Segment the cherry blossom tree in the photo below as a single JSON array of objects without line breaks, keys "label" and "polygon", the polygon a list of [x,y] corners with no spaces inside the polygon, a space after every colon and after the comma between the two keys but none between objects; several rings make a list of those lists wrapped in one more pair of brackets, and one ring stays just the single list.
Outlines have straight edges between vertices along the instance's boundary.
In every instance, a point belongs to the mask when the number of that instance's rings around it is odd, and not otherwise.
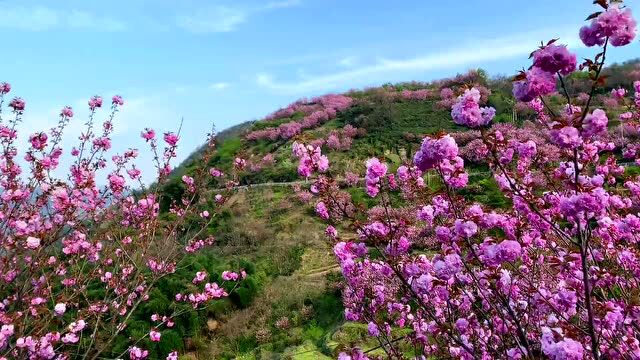
[{"label": "cherry blossom tree", "polygon": [[[102,97],[94,96],[88,102],[90,114],[77,146],[66,150],[73,161],[66,178],[59,179],[54,175],[65,152],[61,146],[64,130],[69,126],[80,126],[71,107],[61,109],[57,126],[47,131],[37,131],[29,136],[29,148],[19,155],[18,132],[26,106],[25,101],[18,97],[8,100],[8,112],[4,105],[12,87],[2,82],[0,90],[0,225],[2,232],[0,239],[0,359],[98,359],[108,355],[143,360],[150,352],[142,348],[141,341],[147,338],[154,342],[160,341],[164,329],[171,328],[180,311],[152,316],[147,336],[129,337],[130,347],[121,354],[112,354],[113,341],[124,335],[137,310],[150,299],[152,291],[163,278],[170,277],[181,265],[185,255],[211,245],[214,239],[202,232],[215,216],[216,208],[206,208],[199,193],[211,176],[222,176],[220,172],[210,173],[204,168],[194,177],[182,176],[186,191],[182,199],[169,207],[176,221],[163,221],[159,214],[160,185],[169,177],[180,137],[178,133],[166,132],[159,141],[154,130],[146,128],[141,135],[153,155],[157,176],[155,185],[147,188],[141,179],[141,170],[134,164],[139,150],[129,149],[109,157],[114,120],[125,101],[119,96],[113,96],[105,122],[97,123],[104,105]],[[196,309],[203,309],[213,300],[228,296],[224,285],[209,280],[209,274],[199,273],[187,292],[175,294],[175,301],[189,304]],[[215,150],[215,137],[212,131],[208,138],[208,147],[203,156],[207,160]],[[228,276],[223,282],[235,282],[241,279],[237,276]],[[163,354],[169,359],[177,359],[177,353]],[[106,184],[100,185],[101,177],[106,177]]]},{"label": "cherry blossom tree", "polygon": [[[579,34],[585,46],[598,48],[597,56],[578,65],[575,54],[553,40],[532,52],[532,67],[514,77],[513,94],[518,101],[528,103],[538,116],[529,130],[491,124],[496,110],[485,105],[479,89],[463,83],[443,83],[442,98],[451,109],[452,120],[475,131],[466,140],[481,152],[509,206],[505,208],[490,208],[463,195],[470,180],[455,136],[440,134],[425,137],[412,162],[392,170],[378,158],[366,161],[365,191],[377,204],[367,209],[353,202],[348,192],[331,176],[317,172],[321,167],[304,152],[297,151],[303,176],[315,178],[311,190],[317,215],[329,224],[325,234],[335,242],[334,251],[345,279],[343,294],[346,320],[366,323],[370,337],[377,339],[387,358],[532,359],[640,359],[640,307],[638,295],[640,271],[640,178],[626,175],[625,168],[619,161],[624,155],[640,165],[638,142],[616,145],[608,131],[610,114],[604,108],[593,108],[593,100],[603,83],[602,72],[609,50],[629,44],[635,37],[636,22],[621,2],[595,1],[603,9],[591,15]],[[636,129],[640,126],[640,82],[635,82],[633,92],[615,91],[616,102],[626,110],[618,119],[628,127]],[[588,73],[592,87],[586,95],[570,93],[564,79],[576,70]],[[343,350],[339,359],[368,359],[371,348]],[[549,104],[547,97],[559,92],[565,99],[561,106]],[[439,180],[430,186],[425,183],[424,174],[431,174]],[[315,160],[323,158],[319,152],[313,152]]]}]

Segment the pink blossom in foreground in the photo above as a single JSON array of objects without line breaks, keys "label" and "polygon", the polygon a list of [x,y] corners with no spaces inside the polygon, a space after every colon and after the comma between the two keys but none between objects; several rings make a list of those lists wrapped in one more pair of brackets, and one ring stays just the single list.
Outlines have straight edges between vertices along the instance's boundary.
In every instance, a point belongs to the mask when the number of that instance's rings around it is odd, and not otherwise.
[{"label": "pink blossom in foreground", "polygon": [[6,82],[2,82],[1,84],[0,82],[0,95],[3,95],[9,93],[11,90],[11,86],[10,84]]},{"label": "pink blossom in foreground", "polygon": [[[634,84],[634,94],[617,91],[613,96],[626,106],[621,118],[628,137],[625,145],[610,128],[607,113],[617,113],[606,103],[602,109],[593,109],[592,95],[586,94],[578,105],[555,76],[568,75],[574,68],[573,56],[562,47],[547,48],[533,57],[533,67],[514,83],[514,95],[534,111],[535,121],[519,127],[509,124],[495,124],[464,134],[427,136],[413,158],[414,164],[400,164],[395,174],[387,174],[387,167],[375,157],[360,166],[366,169],[367,190],[374,199],[350,212],[355,205],[343,183],[328,174],[313,174],[311,188],[318,217],[327,221],[326,234],[334,240],[337,226],[343,229],[333,248],[344,278],[343,299],[345,319],[366,325],[366,335],[385,344],[386,356],[402,358],[408,349],[414,349],[416,358],[497,359],[547,358],[552,359],[607,359],[640,358],[639,328],[640,310],[635,294],[639,285],[640,255],[636,233],[640,231],[640,178],[619,162],[618,154],[640,164],[640,147],[635,136],[640,127],[640,82]],[[589,28],[614,43],[624,44],[635,24],[628,11],[607,2],[608,10],[596,15]],[[460,98],[451,120],[472,127],[478,124],[477,94],[468,93]],[[492,176],[470,186],[462,157],[467,157],[476,154]],[[338,359],[365,359],[368,354],[357,348],[345,348],[338,354]],[[488,192],[474,188],[493,180],[501,193],[487,202]],[[566,98],[548,107],[545,96],[558,91]],[[601,80],[595,77],[590,86],[601,92]],[[590,61],[601,68],[602,54]],[[394,338],[392,332],[406,331],[404,337]],[[418,186],[426,175],[431,186]],[[593,41],[604,46],[605,39]]]},{"label": "pink blossom in foreground", "polygon": [[533,67],[533,68],[525,72],[525,78],[514,83],[513,88],[513,93],[515,98],[520,101],[529,102],[540,96],[548,95],[556,90],[556,79],[553,73],[547,72],[537,67]]},{"label": "pink blossom in foreground", "polygon": [[118,95],[116,95],[112,97],[112,104],[120,106],[124,105],[124,101],[122,97]]},{"label": "pink blossom in foreground", "polygon": [[102,97],[98,96],[93,96],[88,102],[88,103],[90,110],[94,110],[101,107],[103,102],[103,101]]},{"label": "pink blossom in foreground", "polygon": [[306,146],[300,143],[294,142],[292,146],[292,151],[294,156],[299,158],[298,174],[305,177],[309,177],[315,172],[325,172],[329,166],[329,161],[327,156],[322,154],[320,147],[314,147],[310,145]]},{"label": "pink blossom in foreground", "polygon": [[147,128],[146,130],[141,133],[141,137],[147,141],[149,141],[155,138],[155,132],[153,129]]},{"label": "pink blossom in foreground", "polygon": [[[196,220],[191,226],[206,226],[208,220],[196,216],[207,211],[194,203],[207,172],[184,177],[183,181],[188,190],[180,200],[170,205],[168,211],[177,215],[171,225],[160,219],[160,194],[157,189],[132,189],[125,178],[140,179],[141,171],[134,163],[139,150],[127,149],[120,153],[106,154],[111,150],[115,116],[125,101],[116,95],[106,116],[101,113],[102,97],[94,96],[89,101],[90,115],[87,121],[73,126],[85,126],[78,138],[79,143],[68,152],[61,148],[64,132],[74,114],[70,107],[62,108],[57,126],[47,131],[34,129],[28,137],[26,152],[20,157],[16,142],[25,105],[24,99],[15,98],[4,105],[13,110],[13,118],[1,119],[0,136],[4,150],[0,155],[0,220],[6,235],[0,243],[3,253],[12,259],[0,267],[2,305],[0,309],[0,348],[13,359],[61,359],[73,354],[86,354],[87,358],[110,357],[140,359],[149,357],[150,352],[135,345],[142,339],[128,329],[128,321],[149,300],[160,278],[171,277],[184,255],[211,245],[215,241],[211,237],[204,239],[179,234],[170,229],[181,225],[185,216]],[[159,177],[154,181],[159,184],[165,181],[176,153],[177,136],[170,133],[164,134],[168,147],[158,149],[153,130],[147,128],[140,134],[151,149]],[[175,295],[198,310],[213,301],[229,295],[214,283],[192,284],[192,293]],[[62,179],[55,175],[64,155],[70,153],[70,167]],[[112,347],[114,338],[128,339],[127,349],[119,353]],[[152,342],[160,341],[160,328],[153,327],[148,333]],[[203,162],[211,158],[214,147],[210,146],[203,152]],[[173,327],[175,321],[163,316],[160,326]],[[0,96],[9,92],[11,86],[4,83],[0,85]],[[107,119],[101,123],[95,124],[97,118]],[[215,145],[211,136],[207,144]],[[202,274],[195,274],[203,282]]]},{"label": "pink blossom in foreground", "polygon": [[584,26],[580,29],[580,37],[584,44],[589,47],[597,45],[599,46],[604,44],[606,38],[609,38],[612,46],[623,46],[629,44],[635,38],[636,32],[636,22],[631,13],[630,8],[622,9],[616,4],[612,4],[608,9],[600,14],[591,21],[590,25]]},{"label": "pink blossom in foreground", "polygon": [[13,98],[9,103],[9,107],[10,107],[16,112],[21,112],[25,110],[26,105],[25,101],[21,98],[19,97],[15,97],[17,98]]},{"label": "pink blossom in foreground", "polygon": [[366,191],[369,196],[374,197],[377,195],[380,190],[380,184],[382,179],[387,173],[387,165],[383,163],[377,158],[372,158],[366,161],[366,166],[367,170],[366,171],[365,181]]},{"label": "pink blossom in foreground", "polygon": [[569,52],[565,45],[560,45],[550,44],[534,52],[533,57],[533,65],[544,71],[551,73],[559,73],[563,75],[566,75],[576,70],[576,55]]},{"label": "pink blossom in foreground", "polygon": [[[177,145],[179,138],[177,135],[171,132],[168,132],[164,134],[164,140],[168,145],[173,147]],[[151,134],[147,134],[147,136],[149,135]]]},{"label": "pink blossom in foreground", "polygon": [[60,115],[63,116],[70,118],[73,117],[74,113],[72,108],[68,106],[66,106],[61,110]]},{"label": "pink blossom in foreground", "polygon": [[433,168],[438,163],[443,160],[455,158],[458,154],[458,147],[454,140],[450,135],[447,135],[438,139],[426,138],[423,141],[420,150],[414,155],[414,162],[419,169],[423,171]]}]

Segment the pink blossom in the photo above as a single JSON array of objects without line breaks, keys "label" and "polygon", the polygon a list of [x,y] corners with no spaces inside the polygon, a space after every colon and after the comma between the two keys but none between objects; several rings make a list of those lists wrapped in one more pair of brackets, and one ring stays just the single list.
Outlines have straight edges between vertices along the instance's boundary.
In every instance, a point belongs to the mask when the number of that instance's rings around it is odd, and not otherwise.
[{"label": "pink blossom", "polygon": [[141,137],[147,141],[149,141],[155,138],[155,132],[153,129],[147,128],[141,133]]},{"label": "pink blossom", "polygon": [[26,241],[26,246],[30,249],[36,249],[40,247],[41,241],[39,238],[29,236]]},{"label": "pink blossom", "polygon": [[177,135],[171,132],[168,132],[164,134],[164,141],[170,146],[174,147],[177,145],[179,138]]},{"label": "pink blossom", "polygon": [[372,158],[366,161],[366,165],[367,169],[365,179],[365,185],[366,191],[369,196],[374,197],[378,194],[380,186],[380,180],[386,175],[387,171],[387,165],[383,163],[377,158]]},{"label": "pink blossom", "polygon": [[611,96],[615,98],[620,99],[624,98],[627,92],[626,89],[622,88],[618,88],[616,89],[612,89],[611,94]]},{"label": "pink blossom", "polygon": [[69,343],[73,344],[78,342],[79,341],[79,337],[77,334],[73,333],[67,333],[61,339],[63,343]]},{"label": "pink blossom", "polygon": [[155,330],[151,330],[149,334],[150,340],[153,342],[159,342],[161,338],[161,333]]},{"label": "pink blossom", "polygon": [[387,172],[387,165],[383,163],[377,158],[372,158],[366,161],[367,172],[366,173],[368,178],[372,180],[372,181],[376,181],[380,178],[385,176]]},{"label": "pink blossom", "polygon": [[549,133],[556,144],[564,148],[575,148],[582,143],[582,139],[579,132],[575,127],[570,126],[566,126],[558,130],[554,130]]},{"label": "pink blossom", "polygon": [[100,108],[102,105],[103,101],[102,97],[98,96],[93,96],[88,102],[89,107],[92,111],[96,109],[96,108]]},{"label": "pink blossom", "polygon": [[68,328],[70,332],[75,333],[82,331],[85,327],[86,326],[86,322],[84,320],[80,319],[69,324]]},{"label": "pink blossom", "polygon": [[124,190],[125,182],[125,178],[115,173],[111,173],[108,177],[110,189],[115,193],[119,193],[123,191]]},{"label": "pink blossom", "polygon": [[0,95],[3,95],[9,93],[11,89],[11,85],[10,84],[6,82],[2,82],[1,84],[0,82]]},{"label": "pink blossom", "polygon": [[222,177],[224,175],[223,172],[216,168],[210,168],[209,172],[212,177]]},{"label": "pink blossom", "polygon": [[13,98],[9,103],[9,107],[10,107],[16,112],[20,112],[24,111],[26,105],[25,101],[21,98],[19,97],[15,97],[17,98]]},{"label": "pink blossom", "polygon": [[60,316],[64,314],[66,311],[66,304],[62,303],[59,303],[55,305],[54,310],[56,314],[56,315]]},{"label": "pink blossom", "polygon": [[61,110],[60,115],[68,118],[72,118],[74,114],[74,113],[71,107],[67,106],[66,106]]},{"label": "pink blossom", "polygon": [[576,56],[568,51],[565,45],[560,45],[550,44],[534,52],[533,57],[533,65],[547,72],[552,73],[560,72],[563,75],[567,75],[576,70]]},{"label": "pink blossom", "polygon": [[223,271],[222,275],[221,273],[221,278],[226,281],[236,281],[238,280],[240,276],[237,273],[228,271]]},{"label": "pink blossom", "polygon": [[116,105],[121,106],[124,104],[123,98],[119,95],[114,95],[112,98],[112,104]]},{"label": "pink blossom", "polygon": [[246,166],[247,162],[246,160],[242,158],[236,157],[234,160],[234,167],[240,170],[244,169]]},{"label": "pink blossom", "polygon": [[487,125],[492,120],[495,115],[495,109],[490,107],[479,107],[480,97],[480,92],[475,88],[472,89],[466,90],[463,95],[459,96],[452,108],[451,114],[453,119],[456,124],[461,125],[468,126],[473,128]]},{"label": "pink blossom", "polygon": [[436,139],[427,137],[423,141],[420,150],[414,155],[414,163],[420,170],[424,171],[432,168],[442,160],[455,158],[458,154],[458,147],[454,139],[450,135],[446,135]]},{"label": "pink blossom", "polygon": [[196,273],[196,275],[192,281],[195,284],[199,283],[205,280],[208,274],[204,271],[200,271]]},{"label": "pink blossom", "polygon": [[537,67],[533,67],[533,68],[525,72],[525,78],[521,80],[514,82],[513,87],[513,91],[514,97],[520,101],[527,102],[531,101],[540,96],[547,95],[555,91],[556,87],[556,80],[554,74],[543,70]]},{"label": "pink blossom", "polygon": [[583,356],[584,348],[580,343],[570,338],[565,338],[556,342],[552,333],[552,330],[546,328],[543,333],[542,338],[542,350],[550,359],[559,360],[580,360],[584,358]]},{"label": "pink blossom", "polygon": [[326,220],[329,219],[329,214],[326,206],[324,202],[318,202],[316,205],[315,210],[318,215],[321,218]]},{"label": "pink blossom", "polygon": [[623,46],[628,44],[635,38],[636,28],[636,23],[632,16],[630,9],[622,9],[617,5],[610,5],[607,10],[601,13],[591,21],[591,25],[583,26],[580,30],[580,37],[584,44],[589,47],[596,45],[603,45],[607,36],[612,46]]},{"label": "pink blossom", "polygon": [[592,113],[587,115],[584,120],[583,125],[582,132],[584,136],[591,136],[599,134],[603,132],[607,129],[608,119],[606,114],[603,110],[599,109],[595,109]]},{"label": "pink blossom", "polygon": [[129,356],[131,360],[143,360],[147,358],[149,354],[148,350],[144,350],[135,346],[133,347],[132,347],[128,350]]},{"label": "pink blossom", "polygon": [[457,220],[455,224],[455,228],[456,232],[458,235],[466,238],[470,238],[471,237],[477,233],[478,229],[477,225],[472,221],[468,221],[464,222],[460,220]]},{"label": "pink blossom", "polygon": [[334,239],[337,237],[338,233],[335,227],[334,227],[330,225],[325,229],[325,235],[330,238],[333,239]]}]

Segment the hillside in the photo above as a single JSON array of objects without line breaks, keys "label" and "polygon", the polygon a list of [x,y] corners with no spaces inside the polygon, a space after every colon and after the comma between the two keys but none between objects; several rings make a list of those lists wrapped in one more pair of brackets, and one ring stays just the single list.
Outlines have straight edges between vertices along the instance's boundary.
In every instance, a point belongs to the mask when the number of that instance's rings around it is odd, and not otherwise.
[{"label": "hillside", "polygon": [[[489,77],[484,70],[474,70],[451,78],[428,82],[409,82],[359,90],[353,90],[341,95],[326,95],[331,97],[347,96],[350,102],[333,115],[329,107],[330,117],[313,121],[314,113],[326,112],[322,105],[323,97],[312,99],[302,99],[257,121],[246,122],[222,131],[218,134],[219,154],[207,165],[224,170],[230,169],[236,157],[246,159],[247,166],[239,181],[243,184],[291,181],[300,179],[290,155],[291,144],[296,141],[323,145],[323,153],[328,153],[332,164],[332,171],[346,171],[358,169],[363,160],[373,156],[386,156],[392,163],[399,163],[399,158],[412,153],[424,135],[444,131],[457,131],[462,129],[450,121],[449,108],[453,100],[453,94],[448,92],[451,87],[476,84],[486,88],[486,103],[496,109],[495,123],[521,123],[534,118],[534,113],[523,105],[516,102],[511,93],[511,79],[503,76]],[[619,87],[631,89],[634,79],[640,78],[640,60],[632,60],[621,64],[614,64],[605,69],[607,85],[599,91],[599,103],[606,102],[611,89]],[[198,149],[174,171],[176,181],[181,175],[190,173],[201,164]],[[566,80],[571,93],[579,94],[587,91],[588,81],[584,73],[576,73]],[[561,102],[561,97],[559,93],[552,101]],[[291,129],[294,123],[303,124],[298,128]]]},{"label": "hillside", "polygon": [[[217,237],[217,245],[198,258],[199,264],[213,272],[224,263],[242,264],[249,274],[248,281],[226,301],[205,315],[198,315],[185,333],[190,335],[186,348],[194,356],[221,358],[270,359],[274,358],[317,359],[334,356],[341,346],[365,341],[366,326],[343,322],[339,277],[330,245],[322,235],[325,228],[314,216],[306,191],[295,184],[285,184],[300,180],[295,159],[291,155],[293,141],[320,145],[329,158],[332,175],[354,182],[364,174],[363,162],[373,156],[381,157],[394,168],[413,156],[424,135],[443,131],[458,132],[458,142],[463,146],[461,152],[470,166],[470,184],[465,195],[479,202],[499,207],[506,203],[482,161],[463,147],[478,136],[453,124],[449,108],[454,98],[452,87],[474,85],[480,88],[486,103],[496,109],[495,123],[504,124],[506,130],[524,126],[535,117],[535,112],[512,97],[510,79],[503,77],[491,77],[479,69],[450,78],[431,82],[408,82],[300,100],[258,121],[244,123],[218,133],[218,151],[208,164],[203,164],[197,150],[173,173],[173,180],[163,186],[163,205],[179,198],[185,190],[179,178],[200,168],[215,168],[229,173],[237,160],[243,161],[236,185],[279,183],[272,186],[245,187],[226,202],[225,215],[216,220],[209,232]],[[620,86],[630,88],[633,80],[640,79],[640,60],[607,67],[607,84],[600,92],[596,102],[608,103],[611,90]],[[568,87],[576,94],[586,91],[586,79],[576,75],[568,79]],[[369,201],[362,190],[353,190],[351,195],[355,203]],[[213,179],[210,184],[211,198],[225,185]],[[556,105],[561,104],[560,95],[549,100]],[[377,344],[362,344],[370,349]]]}]

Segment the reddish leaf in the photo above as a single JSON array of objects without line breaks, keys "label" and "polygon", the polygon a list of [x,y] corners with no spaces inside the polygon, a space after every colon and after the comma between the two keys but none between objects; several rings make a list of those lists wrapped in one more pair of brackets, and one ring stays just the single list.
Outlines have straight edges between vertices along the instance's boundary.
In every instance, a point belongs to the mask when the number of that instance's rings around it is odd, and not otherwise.
[{"label": "reddish leaf", "polygon": [[602,12],[596,12],[590,15],[586,18],[586,21],[591,20],[598,17]]},{"label": "reddish leaf", "polygon": [[526,79],[526,73],[524,71],[520,71],[512,80],[513,81],[518,81]]},{"label": "reddish leaf", "polygon": [[606,0],[594,0],[593,4],[597,4],[599,5],[605,9],[608,9],[608,1]]},{"label": "reddish leaf", "polygon": [[602,75],[598,78],[597,83],[598,85],[603,86],[605,85],[606,81],[606,79],[609,77],[605,75]]}]

